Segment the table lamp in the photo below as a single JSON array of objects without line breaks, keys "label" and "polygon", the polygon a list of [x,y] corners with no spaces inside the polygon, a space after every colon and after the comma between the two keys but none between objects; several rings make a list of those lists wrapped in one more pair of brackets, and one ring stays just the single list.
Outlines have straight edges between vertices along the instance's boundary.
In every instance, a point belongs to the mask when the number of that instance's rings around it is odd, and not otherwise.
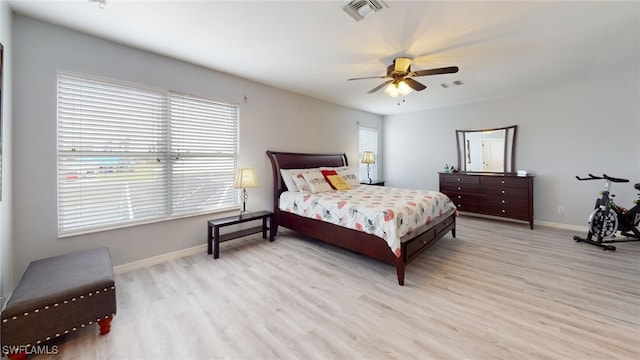
[{"label": "table lamp", "polygon": [[242,212],[241,210],[240,215],[240,219],[246,211],[246,203],[248,199],[248,194],[246,188],[251,188],[258,187],[258,183],[253,168],[241,168],[237,170],[233,188],[242,189],[241,199],[243,204]]},{"label": "table lamp", "polygon": [[361,163],[367,164],[367,175],[369,183],[370,184],[372,183],[372,179],[370,177],[370,164],[374,164],[375,160],[374,155],[372,151],[364,151]]}]

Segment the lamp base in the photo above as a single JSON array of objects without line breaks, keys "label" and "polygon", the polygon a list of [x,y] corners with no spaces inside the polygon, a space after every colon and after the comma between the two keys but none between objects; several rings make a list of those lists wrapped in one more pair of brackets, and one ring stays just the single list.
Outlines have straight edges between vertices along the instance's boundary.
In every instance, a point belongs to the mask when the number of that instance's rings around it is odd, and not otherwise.
[{"label": "lamp base", "polygon": [[251,211],[247,211],[246,209],[246,205],[248,198],[248,194],[246,190],[246,188],[244,188],[242,194],[241,193],[241,198],[243,205],[242,210],[241,210],[239,215],[239,219],[241,219],[248,214],[250,214],[250,216],[253,216],[253,213]]},{"label": "lamp base", "polygon": [[253,213],[251,211],[243,210],[241,212],[240,210],[239,219],[247,218],[245,217],[249,216],[247,217],[253,217]]}]

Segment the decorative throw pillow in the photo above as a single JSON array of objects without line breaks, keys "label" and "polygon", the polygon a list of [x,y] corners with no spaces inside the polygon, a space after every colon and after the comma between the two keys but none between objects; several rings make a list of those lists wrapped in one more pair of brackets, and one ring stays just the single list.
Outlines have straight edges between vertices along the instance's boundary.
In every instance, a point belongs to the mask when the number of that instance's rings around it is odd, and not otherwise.
[{"label": "decorative throw pillow", "polygon": [[286,186],[288,190],[293,192],[304,191],[298,188],[294,180],[295,175],[300,173],[312,171],[317,171],[317,169],[280,169],[281,174]]},{"label": "decorative throw pillow", "polygon": [[337,175],[337,174],[336,170],[321,170],[321,172],[327,182],[328,182],[332,189],[336,189],[336,188],[332,183],[328,177],[332,175]]},{"label": "decorative throw pillow", "polygon": [[304,177],[303,178],[303,173],[298,173],[294,175],[293,174],[292,178],[299,192],[300,191],[304,191],[311,192],[311,189],[308,183]]},{"label": "decorative throw pillow", "polygon": [[338,170],[338,175],[342,176],[344,179],[352,188],[360,185],[359,179],[351,169],[346,169],[344,170]]},{"label": "decorative throw pillow", "polygon": [[339,175],[328,175],[327,178],[334,189],[339,190],[347,190],[351,189],[351,187],[344,179],[344,178]]},{"label": "decorative throw pillow", "polygon": [[319,171],[312,172],[302,173],[302,177],[306,180],[310,188],[312,193],[317,193],[331,191],[332,189],[328,182],[325,179],[323,174]]}]

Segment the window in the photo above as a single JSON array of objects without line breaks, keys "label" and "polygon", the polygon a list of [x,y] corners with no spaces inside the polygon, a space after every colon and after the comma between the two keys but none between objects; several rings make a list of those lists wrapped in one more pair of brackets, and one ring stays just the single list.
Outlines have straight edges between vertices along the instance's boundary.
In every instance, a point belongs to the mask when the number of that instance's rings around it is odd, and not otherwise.
[{"label": "window", "polygon": [[238,205],[237,193],[233,187],[238,145],[238,110],[237,106],[162,90],[69,74],[58,74],[58,235],[65,235],[106,229],[225,209]]},{"label": "window", "polygon": [[378,147],[377,142],[378,134],[376,128],[360,127],[359,130],[359,176],[361,181],[364,182],[368,181],[367,170],[367,164],[361,163],[362,158],[365,151],[371,151],[373,152],[376,163],[369,165],[369,170],[370,178],[374,181],[378,179],[377,168],[377,162],[378,158],[377,149]]}]

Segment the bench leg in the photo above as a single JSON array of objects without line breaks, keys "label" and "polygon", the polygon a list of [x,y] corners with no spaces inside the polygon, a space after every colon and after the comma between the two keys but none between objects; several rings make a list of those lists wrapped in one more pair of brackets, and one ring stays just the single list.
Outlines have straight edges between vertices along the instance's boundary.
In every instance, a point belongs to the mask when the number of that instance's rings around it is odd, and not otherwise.
[{"label": "bench leg", "polygon": [[100,335],[104,335],[110,332],[110,330],[111,322],[113,318],[111,316],[99,321],[98,322],[98,323],[100,327]]}]

